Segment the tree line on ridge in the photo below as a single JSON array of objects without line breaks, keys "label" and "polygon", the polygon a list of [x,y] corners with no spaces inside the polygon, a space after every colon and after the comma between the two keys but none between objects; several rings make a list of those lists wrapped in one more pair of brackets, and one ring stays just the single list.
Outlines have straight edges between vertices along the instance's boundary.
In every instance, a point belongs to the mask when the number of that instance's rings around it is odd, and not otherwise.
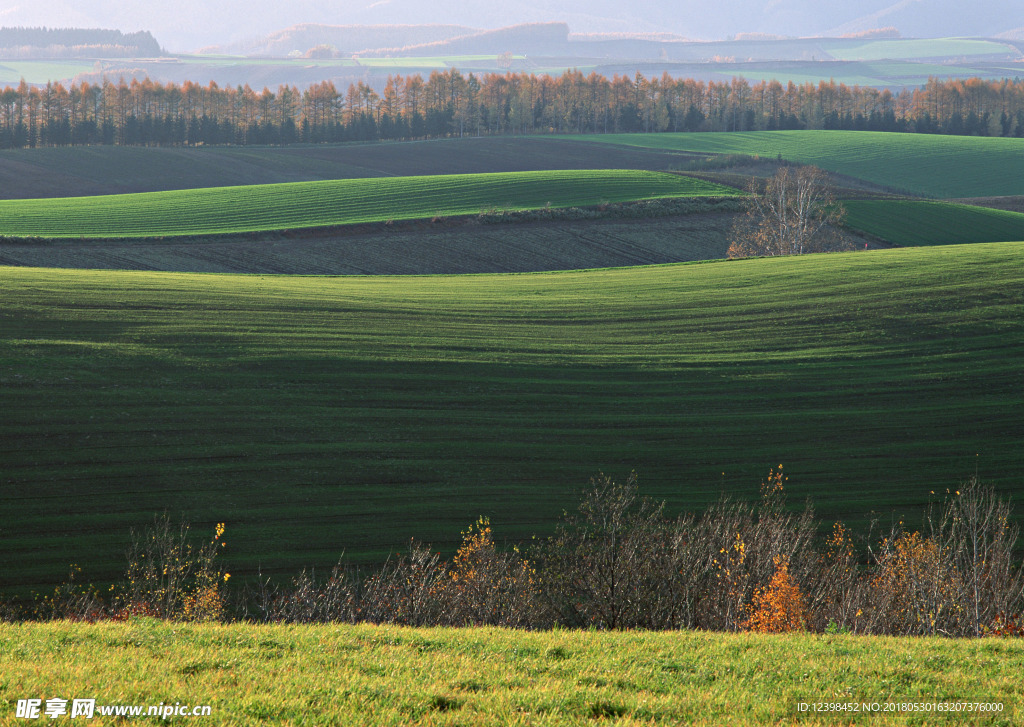
[{"label": "tree line on ridge", "polygon": [[24,82],[0,90],[0,149],[91,144],[138,145],[286,144],[507,134],[736,131],[795,129],[840,129],[1014,137],[1024,136],[1024,80],[932,79],[918,89],[895,91],[837,83],[749,82],[741,78],[721,82],[687,79],[589,75],[573,69],[557,77],[519,73],[463,74],[453,69],[428,75],[390,76],[380,93],[362,80],[341,91],[329,80],[308,87],[280,86],[276,91],[190,82],[161,84],[149,78],[34,87]]}]

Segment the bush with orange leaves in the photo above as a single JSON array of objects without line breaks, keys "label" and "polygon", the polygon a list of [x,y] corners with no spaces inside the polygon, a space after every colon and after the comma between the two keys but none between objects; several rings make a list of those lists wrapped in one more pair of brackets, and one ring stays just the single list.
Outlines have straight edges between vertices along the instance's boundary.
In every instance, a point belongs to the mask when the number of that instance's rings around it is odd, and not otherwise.
[{"label": "bush with orange leaves", "polygon": [[1009,616],[1003,614],[999,614],[988,624],[982,627],[982,633],[984,636],[1024,638],[1024,614],[1017,614]]},{"label": "bush with orange leaves", "polygon": [[759,508],[723,501],[707,511],[696,524],[694,536],[690,541],[688,561],[710,550],[710,561],[703,582],[697,585],[698,603],[695,627],[717,630],[735,630],[744,628],[744,619],[750,615],[755,592],[766,587],[778,571],[778,563],[785,561],[787,573],[798,582],[809,582],[819,562],[813,548],[815,525],[811,508],[807,505],[799,515],[786,509],[785,477],[779,464],[761,484],[761,500]]},{"label": "bush with orange leaves", "polygon": [[123,584],[115,599],[114,615],[143,613],[174,620],[203,621],[222,620],[225,616],[225,602],[223,586],[231,576],[220,568],[216,558],[225,545],[222,539],[225,529],[224,523],[216,523],[213,538],[205,545],[197,546],[191,541],[189,524],[183,523],[177,528],[173,528],[167,513],[154,519],[153,527],[141,534],[133,532],[128,554],[127,583]]},{"label": "bush with orange leaves", "polygon": [[537,604],[536,574],[532,564],[521,556],[518,547],[504,553],[496,549],[489,518],[481,517],[463,533],[463,542],[454,557],[443,587],[446,621],[453,625],[496,625],[514,627],[524,627],[533,623]]},{"label": "bush with orange leaves", "polygon": [[740,626],[745,630],[762,633],[783,633],[795,631],[803,631],[807,629],[808,613],[805,597],[789,571],[789,558],[777,555],[774,561],[775,573],[768,585],[755,590],[751,603],[747,609],[750,615]]},{"label": "bush with orange leaves", "polygon": [[871,630],[901,635],[934,635],[940,633],[951,635],[957,633],[957,624],[963,605],[957,600],[956,585],[959,577],[946,549],[933,538],[924,537],[919,531],[895,533],[882,541],[874,574],[870,581],[870,589],[872,596],[874,624]]}]

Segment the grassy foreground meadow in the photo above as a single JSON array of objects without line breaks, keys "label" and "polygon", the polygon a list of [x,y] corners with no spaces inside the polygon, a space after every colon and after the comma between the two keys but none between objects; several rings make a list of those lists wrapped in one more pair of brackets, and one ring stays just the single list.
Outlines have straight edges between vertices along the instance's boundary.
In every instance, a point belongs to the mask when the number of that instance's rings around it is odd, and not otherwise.
[{"label": "grassy foreground meadow", "polygon": [[606,134],[569,137],[592,143],[602,143],[687,152],[756,155],[815,165],[828,171],[864,180],[898,191],[935,198],[951,198],[1016,195],[1024,194],[1024,139],[832,130],[627,134]]},{"label": "grassy foreground meadow", "polygon": [[[837,636],[572,631],[528,632],[493,629],[417,629],[371,626],[196,625],[137,619],[127,623],[0,625],[0,724],[25,723],[14,718],[17,699],[95,698],[97,705],[209,705],[212,713],[198,722],[237,725],[282,724],[393,725],[722,725],[770,724],[1015,725],[1024,720],[1024,641],[999,639],[975,641]],[[959,703],[994,705],[996,711],[935,711]],[[827,705],[852,705],[864,711],[819,712]],[[101,717],[89,724],[120,724],[124,718]]]},{"label": "grassy foreground meadow", "polygon": [[1020,503],[1024,417],[1024,242],[889,250],[803,257],[520,275],[315,278],[0,268],[5,304],[0,313],[0,477],[0,548],[5,554],[3,578],[8,590],[50,589],[74,562],[96,583],[120,578],[130,528],[143,528],[164,509],[200,525],[228,522],[227,568],[240,577],[257,571],[290,577],[305,567],[333,566],[341,553],[358,562],[378,562],[414,537],[450,550],[465,526],[488,514],[499,542],[546,534],[598,469],[619,479],[636,468],[642,492],[678,510],[700,511],[724,492],[753,500],[767,468],[785,463],[791,504],[812,497],[823,522],[840,519],[857,528],[911,514],[973,473]]},{"label": "grassy foreground meadow", "polygon": [[204,235],[316,227],[473,214],[491,210],[525,210],[549,207],[568,207],[671,197],[737,196],[737,190],[697,179],[656,172],[629,170],[571,170],[458,175],[446,175],[300,182],[83,197],[0,201],[0,235],[15,237],[75,238],[117,238]]}]

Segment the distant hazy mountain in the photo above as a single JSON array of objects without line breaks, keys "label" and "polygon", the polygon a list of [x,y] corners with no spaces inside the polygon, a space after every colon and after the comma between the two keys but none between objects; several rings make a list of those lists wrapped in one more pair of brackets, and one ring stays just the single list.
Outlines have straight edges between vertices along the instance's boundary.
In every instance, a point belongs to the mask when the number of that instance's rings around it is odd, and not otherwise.
[{"label": "distant hazy mountain", "polygon": [[723,0],[714,4],[699,0],[529,0],[501,4],[488,0],[292,0],[284,4],[273,0],[175,0],[41,0],[17,0],[0,8],[0,26],[97,27],[151,31],[168,50],[176,51],[255,40],[287,27],[303,23],[342,25],[419,24],[450,24],[484,29],[539,22],[565,21],[575,33],[618,32],[671,32],[693,39],[725,39],[741,32],[801,36],[854,32],[881,26],[896,26],[905,37],[993,36],[1024,27],[1024,4],[1018,0],[981,0],[971,3],[958,0]]},{"label": "distant hazy mountain", "polygon": [[835,35],[874,28],[895,26],[907,37],[925,37],[974,36],[993,37],[1020,27],[1024,22],[1024,4],[1016,0],[993,0],[989,2],[968,3],[961,0],[901,0],[894,2],[888,1],[876,3],[852,3],[851,8],[858,8],[857,17],[828,28],[825,33]]},{"label": "distant hazy mountain", "polygon": [[418,46],[476,34],[481,30],[464,26],[432,24],[420,25],[348,25],[300,24],[272,33],[265,37],[218,45],[217,49],[225,53],[251,55],[285,56],[294,51],[305,51],[319,45],[330,45],[340,53],[348,53],[377,48],[392,47]]}]

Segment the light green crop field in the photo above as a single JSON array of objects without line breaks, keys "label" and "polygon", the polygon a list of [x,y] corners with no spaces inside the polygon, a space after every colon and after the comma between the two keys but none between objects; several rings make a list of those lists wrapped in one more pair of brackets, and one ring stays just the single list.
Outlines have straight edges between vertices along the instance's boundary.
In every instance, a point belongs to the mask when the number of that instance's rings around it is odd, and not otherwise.
[{"label": "light green crop field", "polygon": [[[757,68],[743,69],[742,77],[750,83],[777,81],[783,84],[793,83],[800,85],[807,83],[816,85],[821,81],[834,80],[838,83],[865,86],[885,85],[886,81],[883,76],[870,73],[872,69],[861,63],[840,69],[826,67],[822,69],[822,64],[808,64],[795,67],[777,67],[766,64]],[[729,81],[737,76],[736,71],[723,63],[716,68],[718,78],[715,80]],[[927,80],[927,76],[922,76],[922,82]],[[901,83],[907,82],[901,78]]]},{"label": "light green crop field", "polygon": [[312,724],[396,726],[619,725],[1019,725],[1024,718],[1024,640],[1000,639],[969,641],[934,638],[624,632],[517,632],[491,628],[421,629],[370,626],[196,625],[138,619],[128,623],[0,625],[0,723],[15,724],[18,699],[66,699],[95,698],[94,725],[121,724],[127,719],[100,715],[111,706],[210,708],[209,715],[191,721],[230,725]]},{"label": "light green crop field", "polygon": [[666,173],[629,170],[574,170],[336,180],[196,189],[103,196],[0,201],[0,235],[57,238],[111,238],[202,235],[316,227],[473,214],[489,209],[522,210],[541,208],[597,205],[601,203],[676,197],[736,196],[737,190],[701,180]]},{"label": "light green crop field", "polygon": [[575,138],[588,141],[691,152],[759,155],[773,158],[780,155],[784,159],[818,166],[829,171],[858,178],[896,190],[936,198],[957,198],[1024,194],[1024,139],[989,137],[960,137],[919,134],[900,134],[880,132],[804,130],[798,131],[582,135]]},{"label": "light green crop field", "polygon": [[[959,76],[971,76],[984,77],[988,76],[999,78],[1005,77],[1008,68],[997,68],[981,64],[974,66],[912,61],[887,60],[865,62],[864,65],[872,70],[879,79],[887,78],[892,79],[898,78],[905,79],[905,83],[912,83],[911,79],[917,80],[918,85],[922,85],[931,77],[945,78]],[[835,81],[840,82],[838,76]]]},{"label": "light green crop field", "polygon": [[29,84],[45,84],[50,81],[73,78],[79,74],[88,73],[94,71],[94,62],[90,60],[86,61],[70,60],[66,61],[46,60],[17,60],[5,59],[0,61],[0,88],[7,86],[17,87],[23,78]]},{"label": "light green crop field", "polygon": [[[458,69],[483,65],[496,66],[499,59],[497,55],[459,55],[451,56],[423,57],[419,56],[397,57],[361,57],[356,60],[358,65],[379,68],[439,69],[454,68]],[[513,55],[510,60],[524,60],[527,56],[519,55]]]},{"label": "light green crop field", "polygon": [[974,474],[1019,500],[1024,492],[1024,242],[899,249],[817,256],[522,275],[326,278],[0,268],[0,543],[6,585],[23,591],[60,581],[74,562],[95,582],[119,578],[130,528],[143,528],[161,510],[203,526],[225,520],[230,535],[226,566],[239,577],[256,571],[292,576],[305,566],[330,567],[344,550],[353,562],[375,562],[415,537],[450,551],[464,528],[482,514],[490,516],[499,540],[545,536],[598,470],[620,479],[636,468],[643,494],[668,501],[670,510],[700,511],[724,492],[754,500],[767,469],[784,462],[794,505],[812,496],[822,523],[840,519],[866,531],[868,521],[915,513],[928,499]]},{"label": "light green crop field", "polygon": [[[253,58],[245,56],[190,55],[176,56],[177,60],[186,63],[213,67],[256,66],[276,66],[306,68],[312,67],[337,68],[369,67],[411,69],[440,69],[485,66],[495,67],[499,59],[496,54],[478,55],[375,57],[310,59],[306,58]],[[511,60],[523,60],[527,56],[513,55]]]},{"label": "light green crop field", "polygon": [[242,66],[289,66],[306,68],[310,67],[325,68],[350,68],[358,65],[356,61],[350,58],[258,58],[245,56],[197,54],[193,55],[176,55],[175,60],[186,64],[204,66],[215,68],[226,68]]},{"label": "light green crop field", "polygon": [[776,80],[784,84],[791,82],[798,84],[811,83],[816,86],[822,81],[881,88],[899,89],[925,85],[930,78],[979,78],[996,81],[1021,74],[1024,67],[997,67],[989,62],[976,62],[973,66],[964,58],[955,65],[942,63],[909,60],[847,61],[838,64],[835,60],[768,63],[746,63],[739,69],[736,64],[720,63],[708,63],[692,70],[673,69],[676,76],[691,75],[704,77],[702,74],[714,72],[719,80],[728,81],[740,75],[749,82]]},{"label": "light green crop field", "polygon": [[852,46],[845,42],[835,42],[823,41],[822,46],[837,60],[868,60],[930,58],[969,58],[973,56],[1018,56],[1016,49],[1011,45],[988,40],[976,40],[961,38],[948,38],[944,39],[917,39],[871,40]]},{"label": "light green crop field", "polygon": [[951,244],[1024,240],[1024,214],[1010,211],[948,203],[904,200],[846,200],[843,204],[847,212],[846,225],[900,246]]}]

